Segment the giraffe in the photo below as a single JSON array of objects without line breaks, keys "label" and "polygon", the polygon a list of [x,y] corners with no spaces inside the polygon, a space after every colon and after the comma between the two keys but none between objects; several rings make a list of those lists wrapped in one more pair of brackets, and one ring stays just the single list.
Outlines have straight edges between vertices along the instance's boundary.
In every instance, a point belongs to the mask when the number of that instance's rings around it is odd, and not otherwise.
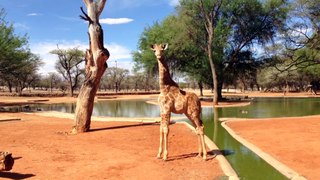
[{"label": "giraffe", "polygon": [[[198,97],[195,93],[187,92],[181,90],[176,82],[174,82],[170,76],[169,69],[164,57],[164,51],[168,48],[168,44],[155,44],[150,46],[154,52],[158,62],[159,72],[159,76],[160,94],[158,100],[160,107],[161,122],[160,125],[160,142],[159,151],[156,158],[161,158],[163,152],[163,160],[167,160],[168,154],[168,140],[169,128],[171,113],[181,114],[185,114],[187,117],[193,124],[196,128],[196,133],[198,136],[199,149],[198,150],[199,154],[198,155],[200,158],[203,154],[203,159],[206,160],[207,153],[204,138],[204,127],[201,119],[200,118],[201,110],[201,106],[200,101]],[[164,152],[163,149],[163,144],[164,146]]]}]

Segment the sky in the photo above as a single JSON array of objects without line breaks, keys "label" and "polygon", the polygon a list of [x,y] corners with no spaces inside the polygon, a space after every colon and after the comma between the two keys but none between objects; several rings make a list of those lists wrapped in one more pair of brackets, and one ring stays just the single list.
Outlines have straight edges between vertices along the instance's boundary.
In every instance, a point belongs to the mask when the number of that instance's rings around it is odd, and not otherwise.
[{"label": "sky", "polygon": [[[55,55],[48,53],[57,48],[58,44],[60,49],[65,49],[78,47],[79,49],[84,50],[89,48],[88,35],[88,23],[80,19],[81,12],[80,7],[86,9],[82,0],[0,0],[0,8],[4,8],[7,14],[5,18],[8,22],[13,23],[16,34],[22,36],[27,34],[29,41],[29,47],[33,53],[39,55],[44,64],[40,67],[39,72],[44,75],[50,72],[55,72],[54,65],[57,59]],[[100,22],[104,31],[104,41],[105,47],[109,50],[111,55],[107,62],[110,68],[115,66],[131,70],[133,65],[132,56],[131,52],[137,50],[138,43],[140,36],[145,28],[153,25],[156,21],[161,21],[167,16],[173,13],[179,0],[108,0],[100,17]]]}]

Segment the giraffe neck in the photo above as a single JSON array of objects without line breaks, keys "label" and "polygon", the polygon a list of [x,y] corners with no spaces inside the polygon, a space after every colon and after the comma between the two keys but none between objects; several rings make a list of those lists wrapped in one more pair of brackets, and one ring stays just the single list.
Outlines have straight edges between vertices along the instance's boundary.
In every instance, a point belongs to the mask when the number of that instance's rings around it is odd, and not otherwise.
[{"label": "giraffe neck", "polygon": [[178,86],[172,79],[170,75],[169,69],[168,66],[163,58],[159,59],[158,58],[159,74],[159,79],[160,93],[167,92],[167,91],[170,86],[173,86],[178,87]]}]

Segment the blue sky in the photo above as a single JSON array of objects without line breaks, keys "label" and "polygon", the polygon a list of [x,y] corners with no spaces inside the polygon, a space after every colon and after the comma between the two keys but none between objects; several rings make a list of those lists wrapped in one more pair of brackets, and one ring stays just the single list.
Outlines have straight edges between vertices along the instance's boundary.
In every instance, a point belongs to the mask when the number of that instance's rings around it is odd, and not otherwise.
[{"label": "blue sky", "polygon": [[[78,17],[81,14],[80,7],[85,6],[82,0],[0,0],[0,8],[4,8],[7,14],[6,20],[14,24],[16,34],[21,35],[27,34],[29,38],[29,44],[32,52],[39,55],[44,63],[40,69],[40,73],[44,74],[55,71],[54,66],[57,58],[49,53],[51,50],[56,49],[58,43],[60,48],[64,49],[76,47],[85,50],[88,46],[87,24]],[[178,0],[107,0],[104,10],[100,17],[100,22],[104,30],[104,39],[105,45],[111,53],[111,57],[108,61],[109,66],[115,66],[117,60],[118,67],[130,69],[133,65],[132,61],[131,52],[136,50],[139,38],[145,27],[151,26],[154,22],[164,20],[162,19],[174,12],[174,7],[178,4]]]}]

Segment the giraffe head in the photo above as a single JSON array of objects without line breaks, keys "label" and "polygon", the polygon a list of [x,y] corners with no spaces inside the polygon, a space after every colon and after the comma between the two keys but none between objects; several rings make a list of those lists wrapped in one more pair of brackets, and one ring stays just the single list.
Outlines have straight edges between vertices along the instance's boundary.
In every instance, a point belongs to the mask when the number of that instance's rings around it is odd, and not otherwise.
[{"label": "giraffe head", "polygon": [[159,59],[163,56],[163,52],[168,48],[168,44],[166,43],[164,44],[155,44],[150,46],[150,48],[154,51],[155,55],[157,58],[158,59]]}]

